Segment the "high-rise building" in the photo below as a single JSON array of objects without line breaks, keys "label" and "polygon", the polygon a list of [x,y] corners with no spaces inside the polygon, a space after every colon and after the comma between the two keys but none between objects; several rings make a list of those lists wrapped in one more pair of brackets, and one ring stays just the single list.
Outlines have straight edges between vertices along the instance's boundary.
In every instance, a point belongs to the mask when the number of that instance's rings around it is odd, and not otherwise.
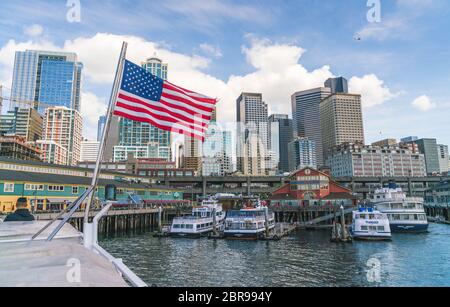
[{"label": "high-rise building", "polygon": [[304,137],[315,142],[316,146],[316,154],[318,167],[324,165],[322,141],[322,133],[320,119],[320,109],[319,107],[322,100],[323,100],[332,94],[331,88],[323,87],[294,93],[291,98],[293,121],[293,125],[294,137]]},{"label": "high-rise building", "polygon": [[330,166],[333,177],[426,177],[425,159],[423,154],[413,152],[406,146],[399,145],[389,146],[366,146],[361,143],[352,144],[350,143],[345,143],[333,148],[332,152],[327,159],[327,165]]},{"label": "high-rise building", "polygon": [[184,134],[184,146],[182,167],[185,168],[194,170],[198,172],[202,170],[202,155],[203,157],[201,142],[194,138]]},{"label": "high-rise building", "polygon": [[447,174],[449,171],[449,149],[448,145],[446,145],[438,144],[437,147],[438,151],[439,163],[440,170],[440,174]]},{"label": "high-rise building", "polygon": [[11,110],[16,107],[27,108],[34,107],[43,115],[46,106],[63,106],[80,111],[81,74],[83,67],[81,63],[77,61],[77,55],[74,53],[26,50],[28,51],[16,51],[11,96],[12,103]]},{"label": "high-rise building", "polygon": [[289,166],[288,147],[289,143],[293,141],[293,123],[292,119],[289,119],[288,115],[280,114],[274,114],[269,117],[269,142],[271,151],[275,152],[279,160],[278,166],[278,170],[282,172],[289,172]]},{"label": "high-rise building", "polygon": [[42,151],[41,158],[43,162],[51,164],[63,165],[67,165],[68,157],[68,153],[67,149],[58,143],[54,141],[50,140],[38,140],[36,143],[38,148]]},{"label": "high-rise building", "polygon": [[202,156],[203,154],[202,169],[202,176],[224,176],[227,174],[232,172],[232,154],[231,131],[223,131],[214,120],[210,125],[206,134],[205,141],[203,144]]},{"label": "high-rise building", "polygon": [[440,174],[440,169],[437,139],[423,138],[413,141],[413,143],[418,144],[419,152],[425,156],[425,161],[427,174],[429,175]]},{"label": "high-rise building", "polygon": [[266,161],[271,158],[268,152],[268,107],[262,98],[262,94],[256,93],[242,93],[237,100],[237,162],[238,170],[245,175],[255,176],[267,174]]},{"label": "high-rise building", "polygon": [[297,138],[288,144],[289,162],[289,171],[291,172],[296,171],[302,169],[306,167],[317,168],[317,164],[316,149],[315,142],[306,138]]},{"label": "high-rise building", "polygon": [[5,134],[16,135],[21,136],[25,138],[27,142],[33,142],[38,140],[42,138],[43,123],[43,119],[41,115],[34,109],[30,108],[14,108],[13,110],[9,111],[4,115],[0,115],[0,134],[5,135]]},{"label": "high-rise building", "polygon": [[162,60],[154,56],[141,63],[142,68],[146,69],[147,71],[156,76],[164,80],[167,80],[168,76],[168,64],[163,63]]},{"label": "high-rise building", "polygon": [[324,156],[327,157],[334,147],[344,143],[360,143],[364,144],[364,133],[361,100],[361,95],[349,94],[334,94],[324,99],[320,104],[320,118],[322,130],[322,140]]},{"label": "high-rise building", "polygon": [[[125,147],[131,147],[131,151],[145,152],[149,144],[157,143],[161,148],[161,152],[166,152],[171,149],[171,134],[169,131],[165,131],[151,125],[152,124],[138,122],[123,118],[120,118],[119,125],[118,146],[122,147],[120,148],[121,153]],[[155,57],[151,57],[141,64],[142,67],[152,74],[164,80],[167,80],[168,68],[168,64],[163,63],[162,60]],[[171,154],[156,158],[171,159]],[[141,157],[144,158],[152,158],[150,157]],[[137,147],[143,147],[140,149]]]},{"label": "high-rise building", "polygon": [[119,138],[120,118],[117,116],[113,116],[111,120],[110,127],[109,126],[108,136],[106,140],[105,148],[103,156],[103,161],[106,162],[112,162],[114,159],[114,149],[119,143]]},{"label": "high-rise building", "polygon": [[101,142],[102,135],[104,128],[106,124],[106,116],[100,116],[98,122],[97,139],[98,142]]},{"label": "high-rise building", "polygon": [[88,162],[92,161],[96,161],[99,153],[100,146],[100,142],[96,141],[82,141],[81,144],[81,154],[80,161],[83,162],[88,161]]},{"label": "high-rise building", "polygon": [[328,79],[325,83],[325,87],[330,88],[332,93],[333,94],[340,93],[344,93],[344,94],[348,93],[348,80],[342,77],[337,77],[339,78],[332,78]]},{"label": "high-rise building", "polygon": [[64,147],[68,152],[66,165],[70,165],[75,166],[80,160],[83,124],[81,115],[78,111],[64,107],[53,107],[51,108],[47,108],[44,119],[44,124],[43,139],[47,141],[53,141]]}]

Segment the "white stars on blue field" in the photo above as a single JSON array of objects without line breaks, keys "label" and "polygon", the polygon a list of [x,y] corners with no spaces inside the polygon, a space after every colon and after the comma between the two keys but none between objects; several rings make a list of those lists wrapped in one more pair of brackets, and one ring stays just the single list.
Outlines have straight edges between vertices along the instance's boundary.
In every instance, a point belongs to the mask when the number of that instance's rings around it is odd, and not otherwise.
[{"label": "white stars on blue field", "polygon": [[153,75],[144,69],[137,65],[131,62],[126,60],[125,63],[121,87],[122,90],[149,100],[156,101],[160,101],[163,88],[163,80]]}]

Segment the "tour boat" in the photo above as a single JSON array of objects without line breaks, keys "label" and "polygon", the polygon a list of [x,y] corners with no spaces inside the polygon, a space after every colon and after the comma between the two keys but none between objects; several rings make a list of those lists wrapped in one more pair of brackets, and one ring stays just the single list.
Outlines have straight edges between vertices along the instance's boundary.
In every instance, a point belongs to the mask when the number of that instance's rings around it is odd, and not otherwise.
[{"label": "tour boat", "polygon": [[275,227],[275,217],[273,212],[266,206],[263,206],[259,200],[255,207],[247,207],[240,210],[236,210],[228,211],[226,216],[225,223],[224,237],[230,239],[257,239],[264,238],[267,232],[272,232]]},{"label": "tour boat", "polygon": [[377,189],[370,199],[372,205],[381,212],[387,214],[392,232],[411,232],[418,233],[427,231],[429,225],[425,211],[423,198],[415,197],[407,197],[405,193],[393,183],[391,183],[388,188]]},{"label": "tour boat", "polygon": [[193,208],[191,216],[180,217],[174,219],[170,228],[169,235],[175,237],[200,237],[208,234],[214,231],[214,226],[218,232],[223,231],[225,215],[221,204],[214,198],[212,198],[202,201],[202,205]]},{"label": "tour boat", "polygon": [[353,220],[351,228],[351,233],[353,238],[357,240],[391,240],[391,232],[389,222],[387,215],[371,208],[359,208],[359,211],[353,211]]}]

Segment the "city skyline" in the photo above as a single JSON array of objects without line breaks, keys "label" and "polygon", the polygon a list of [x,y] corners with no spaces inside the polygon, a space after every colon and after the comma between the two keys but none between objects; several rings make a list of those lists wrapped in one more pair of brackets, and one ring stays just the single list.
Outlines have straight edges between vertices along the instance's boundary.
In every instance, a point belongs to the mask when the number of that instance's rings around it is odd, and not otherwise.
[{"label": "city skyline", "polygon": [[[75,52],[84,65],[82,101],[82,114],[85,120],[85,137],[94,140],[93,127],[97,126],[98,114],[104,114],[112,80],[112,76],[121,40],[130,40],[130,59],[139,62],[155,53],[171,65],[170,80],[221,99],[220,107],[221,121],[231,121],[235,117],[233,105],[236,96],[243,91],[262,92],[270,109],[269,114],[277,113],[290,114],[290,97],[294,92],[320,86],[327,78],[340,75],[348,77],[350,92],[362,94],[364,122],[367,142],[390,137],[398,138],[408,135],[437,138],[439,143],[450,144],[450,137],[445,133],[447,120],[444,112],[450,108],[448,101],[450,94],[444,84],[450,79],[443,63],[448,51],[447,37],[441,33],[448,21],[443,19],[450,9],[450,5],[442,1],[427,1],[427,5],[399,0],[390,2],[382,1],[382,23],[372,24],[366,20],[367,7],[365,0],[344,6],[332,3],[318,11],[316,4],[307,7],[323,25],[312,31],[316,23],[309,18],[304,22],[287,18],[292,14],[282,9],[270,10],[277,4],[269,0],[265,6],[241,4],[235,1],[213,1],[209,7],[203,7],[195,0],[190,9],[178,1],[171,1],[150,12],[155,20],[162,21],[161,16],[181,16],[180,24],[191,14],[216,16],[219,20],[202,29],[195,23],[183,28],[184,38],[146,18],[144,23],[138,27],[131,21],[121,24],[121,31],[109,22],[105,22],[101,29],[91,27],[103,18],[93,14],[98,4],[83,2],[81,23],[67,23],[64,3],[39,3],[31,4],[19,1],[5,4],[5,8],[21,18],[6,20],[0,41],[0,84],[4,85],[4,92],[11,88],[13,53],[18,50],[35,49]],[[52,13],[47,19],[27,17],[25,13],[36,5]],[[257,22],[250,24],[248,18],[253,13],[263,17],[275,31],[267,35],[267,25]],[[228,26],[246,29],[237,35],[214,38]],[[412,35],[402,37],[414,24],[427,22],[430,26]],[[303,1],[286,1],[303,16]],[[140,3],[125,10],[123,17],[136,12],[137,7],[146,8],[148,4]],[[426,51],[414,51],[409,47],[420,41],[429,47]],[[108,6],[104,9],[110,13],[116,12],[124,6],[119,2]],[[389,25],[396,20],[403,20],[398,30]],[[325,16],[333,16],[348,22],[341,24]],[[335,38],[327,35],[332,27]],[[424,78],[432,71],[434,78]],[[399,118],[398,114],[408,114]],[[435,125],[427,125],[431,120]]]}]

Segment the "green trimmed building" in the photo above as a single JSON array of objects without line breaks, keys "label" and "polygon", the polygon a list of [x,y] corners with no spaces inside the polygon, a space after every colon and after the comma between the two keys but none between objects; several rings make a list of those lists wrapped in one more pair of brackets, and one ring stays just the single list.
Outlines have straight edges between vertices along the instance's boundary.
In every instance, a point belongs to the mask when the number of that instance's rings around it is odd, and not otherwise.
[{"label": "green trimmed building", "polygon": [[[15,160],[0,158],[0,214],[14,211],[17,199],[21,197],[27,197],[29,208],[34,212],[60,211],[80,196],[90,186],[93,170],[82,168],[61,166],[36,162]],[[105,200],[105,186],[114,185],[117,189],[117,199],[119,203],[128,204],[132,198],[142,200],[145,204],[160,205],[185,204],[182,191],[153,185],[151,180],[147,177],[118,173],[102,172],[95,196],[97,204]]]}]

